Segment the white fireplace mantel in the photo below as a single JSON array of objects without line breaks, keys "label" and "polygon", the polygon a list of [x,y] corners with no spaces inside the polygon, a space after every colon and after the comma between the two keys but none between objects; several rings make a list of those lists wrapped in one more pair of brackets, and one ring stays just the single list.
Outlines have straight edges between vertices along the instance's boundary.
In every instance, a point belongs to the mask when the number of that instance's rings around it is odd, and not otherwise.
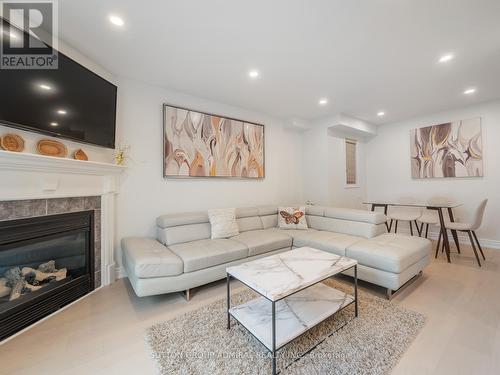
[{"label": "white fireplace mantel", "polygon": [[107,163],[88,161],[84,161],[65,158],[60,158],[34,154],[13,152],[0,150],[0,170],[12,170],[19,171],[19,170],[36,172],[57,173],[62,173],[81,174],[99,176],[117,175],[123,172],[126,167]]},{"label": "white fireplace mantel", "polygon": [[120,183],[120,177],[127,167],[106,163],[77,160],[45,156],[27,153],[18,153],[0,150],[0,201],[7,201],[33,199],[44,199],[95,196],[101,196],[101,265],[102,285],[108,285],[115,280],[116,268],[114,256],[115,210],[115,196],[118,192]]}]

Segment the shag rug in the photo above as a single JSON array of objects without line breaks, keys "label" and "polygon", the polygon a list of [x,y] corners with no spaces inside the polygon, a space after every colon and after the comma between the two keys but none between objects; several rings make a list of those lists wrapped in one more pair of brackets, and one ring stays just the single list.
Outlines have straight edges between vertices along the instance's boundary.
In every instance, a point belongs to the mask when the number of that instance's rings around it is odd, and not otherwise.
[{"label": "shag rug", "polygon": [[[402,308],[393,303],[358,289],[359,301],[359,317],[354,319],[354,305],[344,309],[279,350],[277,365],[282,374],[388,374],[398,361],[425,323],[425,318],[422,314]],[[231,330],[226,330],[226,302],[224,298],[199,309],[165,322],[156,324],[147,330],[146,340],[154,359],[161,374],[211,375],[226,374],[271,374],[271,358],[266,348],[231,317]],[[256,297],[254,291],[246,290],[231,296],[232,306]],[[352,293],[352,284],[337,280],[329,279],[325,283],[338,289]]]}]

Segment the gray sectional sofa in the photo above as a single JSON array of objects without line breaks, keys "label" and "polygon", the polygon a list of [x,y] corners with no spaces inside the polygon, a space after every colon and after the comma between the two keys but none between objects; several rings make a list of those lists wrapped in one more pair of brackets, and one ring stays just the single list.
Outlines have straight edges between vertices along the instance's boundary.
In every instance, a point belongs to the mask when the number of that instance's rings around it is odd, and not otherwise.
[{"label": "gray sectional sofa", "polygon": [[380,213],[333,207],[306,206],[306,217],[309,230],[284,230],[278,228],[278,206],[236,208],[236,215],[240,233],[228,239],[211,239],[211,229],[207,212],[199,212],[163,215],[157,218],[158,235],[156,239],[139,237],[122,238],[123,261],[131,284],[137,296],[145,296],[182,291],[187,291],[189,297],[189,289],[225,278],[227,267],[292,249],[297,247],[308,246],[358,260],[358,278],[385,287],[389,295],[420,273],[430,262],[431,243],[428,239],[386,233],[386,216]]}]

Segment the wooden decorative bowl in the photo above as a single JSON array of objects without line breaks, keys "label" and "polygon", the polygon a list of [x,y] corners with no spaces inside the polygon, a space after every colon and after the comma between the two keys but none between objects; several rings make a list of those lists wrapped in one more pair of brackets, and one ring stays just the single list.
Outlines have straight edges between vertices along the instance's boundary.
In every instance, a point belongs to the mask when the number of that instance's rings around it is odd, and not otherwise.
[{"label": "wooden decorative bowl", "polygon": [[66,157],[68,154],[68,150],[66,146],[62,143],[57,141],[51,140],[42,140],[38,142],[37,147],[38,151],[41,155],[57,157]]},{"label": "wooden decorative bowl", "polygon": [[88,157],[84,151],[81,149],[79,149],[75,151],[73,157],[77,160],[88,161]]},{"label": "wooden decorative bowl", "polygon": [[21,136],[14,134],[6,134],[6,135],[0,138],[0,144],[3,149],[9,151],[17,152],[21,152],[24,150],[25,144],[23,139]]}]

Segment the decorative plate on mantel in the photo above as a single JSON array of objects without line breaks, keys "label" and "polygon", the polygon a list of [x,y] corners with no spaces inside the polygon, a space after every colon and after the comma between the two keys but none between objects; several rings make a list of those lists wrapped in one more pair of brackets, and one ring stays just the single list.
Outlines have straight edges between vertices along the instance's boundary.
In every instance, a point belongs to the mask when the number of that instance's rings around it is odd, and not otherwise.
[{"label": "decorative plate on mantel", "polygon": [[49,156],[65,158],[68,154],[68,150],[66,146],[62,143],[57,141],[51,140],[40,140],[37,146],[38,152],[42,155]]},{"label": "decorative plate on mantel", "polygon": [[0,142],[1,148],[7,151],[18,152],[22,152],[24,149],[25,144],[23,139],[21,136],[14,134],[6,134],[5,136],[1,137],[0,138]]},{"label": "decorative plate on mantel", "polygon": [[88,161],[88,157],[85,152],[81,149],[79,149],[74,152],[74,159],[78,160],[87,161]]}]

